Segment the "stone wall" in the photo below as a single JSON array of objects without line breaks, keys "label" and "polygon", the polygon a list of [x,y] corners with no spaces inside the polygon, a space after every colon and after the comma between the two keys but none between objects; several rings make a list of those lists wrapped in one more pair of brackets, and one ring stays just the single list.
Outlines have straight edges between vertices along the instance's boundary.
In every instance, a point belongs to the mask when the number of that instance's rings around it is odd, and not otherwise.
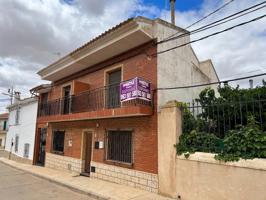
[{"label": "stone wall", "polygon": [[80,159],[73,158],[65,156],[58,155],[50,153],[46,153],[45,167],[62,170],[72,171],[73,172],[80,173],[84,171],[84,161]]},{"label": "stone wall", "polygon": [[25,164],[32,164],[33,162],[33,161],[26,158],[21,157],[16,155],[12,153],[11,154],[7,151],[3,150],[0,150],[0,157],[9,158],[14,161]]},{"label": "stone wall", "polygon": [[91,166],[95,167],[95,173],[91,172],[91,177],[100,179],[121,184],[126,185],[137,188],[157,193],[158,191],[158,176],[159,175],[150,173],[119,167],[105,164],[97,162],[91,162]]},{"label": "stone wall", "polygon": [[266,200],[266,159],[241,160],[237,162],[227,162],[227,163],[216,161],[214,158],[214,154],[196,152],[198,153],[193,154],[187,159],[183,156],[178,156],[176,159],[176,194],[180,196],[182,200],[234,200]]}]

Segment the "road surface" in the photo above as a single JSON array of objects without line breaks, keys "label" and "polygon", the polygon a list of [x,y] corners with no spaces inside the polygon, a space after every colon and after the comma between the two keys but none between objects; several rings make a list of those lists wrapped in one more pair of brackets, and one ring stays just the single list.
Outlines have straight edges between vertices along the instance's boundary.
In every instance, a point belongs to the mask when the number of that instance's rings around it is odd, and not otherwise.
[{"label": "road surface", "polygon": [[28,173],[11,167],[0,162],[0,199],[3,200],[62,200],[94,200],[94,199],[85,195],[80,194],[62,186],[60,186],[47,180],[36,177]]}]

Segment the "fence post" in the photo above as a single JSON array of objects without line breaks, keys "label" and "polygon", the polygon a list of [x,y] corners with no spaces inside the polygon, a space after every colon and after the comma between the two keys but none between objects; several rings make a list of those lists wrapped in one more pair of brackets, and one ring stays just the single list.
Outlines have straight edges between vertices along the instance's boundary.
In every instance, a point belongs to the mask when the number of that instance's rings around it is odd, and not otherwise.
[{"label": "fence post", "polygon": [[158,169],[159,189],[159,193],[173,198],[177,198],[177,193],[176,182],[177,178],[176,175],[176,150],[174,146],[178,141],[178,139],[182,132],[182,126],[181,111],[179,107],[177,101],[169,101],[166,105],[162,106],[158,115]]}]

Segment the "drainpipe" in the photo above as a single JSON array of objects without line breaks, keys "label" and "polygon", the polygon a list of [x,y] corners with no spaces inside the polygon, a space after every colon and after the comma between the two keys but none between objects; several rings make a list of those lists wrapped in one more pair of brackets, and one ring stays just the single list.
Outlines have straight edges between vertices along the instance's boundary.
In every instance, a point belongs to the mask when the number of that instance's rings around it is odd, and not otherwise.
[{"label": "drainpipe", "polygon": [[177,0],[170,0],[171,8],[171,22],[174,26],[175,24],[175,1]]}]

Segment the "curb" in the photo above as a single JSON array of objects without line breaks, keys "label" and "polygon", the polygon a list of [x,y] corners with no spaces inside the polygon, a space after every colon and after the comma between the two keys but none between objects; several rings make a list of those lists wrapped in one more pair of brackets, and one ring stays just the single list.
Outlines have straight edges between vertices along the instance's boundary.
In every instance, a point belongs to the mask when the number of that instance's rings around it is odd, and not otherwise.
[{"label": "curb", "polygon": [[56,184],[67,188],[75,192],[77,192],[83,194],[84,194],[95,199],[102,200],[109,200],[112,198],[101,195],[100,195],[92,191],[86,191],[74,186],[70,184],[65,183],[58,180],[56,180],[52,178],[47,177],[43,175],[37,174],[33,172],[23,169],[22,169],[19,167],[15,166],[0,159],[0,162],[13,168],[16,169],[27,172],[28,173],[36,177],[43,179],[48,180],[48,181]]}]

